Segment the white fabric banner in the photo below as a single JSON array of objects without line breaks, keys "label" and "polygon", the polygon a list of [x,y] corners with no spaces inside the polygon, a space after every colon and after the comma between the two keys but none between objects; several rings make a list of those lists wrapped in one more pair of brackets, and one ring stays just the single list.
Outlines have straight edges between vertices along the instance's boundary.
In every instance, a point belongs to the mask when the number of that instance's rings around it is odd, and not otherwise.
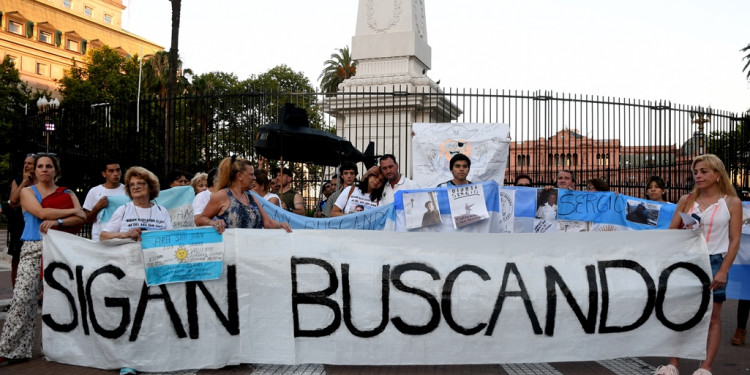
[{"label": "white fabric banner", "polygon": [[297,230],[290,234],[278,230],[226,230],[224,269],[220,280],[145,287],[140,244],[106,245],[53,230],[44,236],[45,300],[43,311],[43,347],[48,360],[99,368],[131,367],[144,371],[169,371],[194,368],[214,368],[240,363],[300,364],[309,363],[374,365],[393,364],[458,364],[579,361],[634,356],[672,356],[703,359],[711,305],[708,287],[711,275],[704,238],[692,231],[644,231],[635,236],[630,232],[523,234],[415,233],[352,231]]},{"label": "white fabric banner", "polygon": [[449,168],[450,159],[457,153],[461,153],[469,157],[471,164],[470,172],[467,179],[473,182],[496,181],[502,188],[510,147],[509,125],[493,123],[414,123],[412,128],[414,133],[412,150],[413,160],[413,179],[417,185],[426,188],[435,186],[453,178]]}]

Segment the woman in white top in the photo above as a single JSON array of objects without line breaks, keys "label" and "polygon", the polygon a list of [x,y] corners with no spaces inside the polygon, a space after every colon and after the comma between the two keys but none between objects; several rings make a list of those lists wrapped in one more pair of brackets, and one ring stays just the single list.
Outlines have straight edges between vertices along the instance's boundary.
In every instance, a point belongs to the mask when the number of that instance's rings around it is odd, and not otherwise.
[{"label": "woman in white top", "polygon": [[270,192],[270,181],[268,177],[268,172],[264,170],[259,169],[254,172],[256,178],[255,185],[252,190],[260,196],[271,203],[281,208],[282,204],[278,195]]},{"label": "woman in white top", "polygon": [[[721,306],[726,297],[725,292],[729,269],[738,252],[742,225],[742,208],[740,200],[737,196],[722,161],[714,155],[708,154],[696,157],[691,165],[695,185],[692,192],[681,197],[670,225],[670,229],[676,229],[684,226],[679,213],[695,214],[701,218],[699,225],[705,236],[714,276],[709,288],[713,291],[713,305],[707,340],[706,358],[693,375],[710,375],[713,362],[718,350],[721,338]],[[668,375],[678,375],[679,358],[671,358],[669,365],[658,367],[655,374]]]},{"label": "woman in white top", "polygon": [[167,209],[152,202],[159,194],[160,187],[158,178],[153,173],[142,167],[135,166],[127,170],[125,177],[126,194],[133,200],[118,208],[104,227],[100,236],[101,240],[117,238],[129,238],[139,242],[141,236],[141,232],[147,230],[155,230],[174,229]]},{"label": "woman in white top", "polygon": [[331,211],[331,217],[340,216],[373,208],[378,206],[385,186],[385,177],[377,165],[370,168],[365,174],[357,186],[346,187],[338,197]]}]

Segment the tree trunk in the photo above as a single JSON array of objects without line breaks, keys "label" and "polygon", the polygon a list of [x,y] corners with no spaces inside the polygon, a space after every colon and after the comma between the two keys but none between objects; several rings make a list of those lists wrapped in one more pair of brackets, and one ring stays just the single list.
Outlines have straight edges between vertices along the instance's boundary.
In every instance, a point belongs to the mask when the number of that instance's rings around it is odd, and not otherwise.
[{"label": "tree trunk", "polygon": [[178,50],[178,46],[181,6],[181,0],[170,0],[172,7],[172,31],[169,58],[167,97],[166,96],[167,103],[165,117],[165,139],[164,176],[173,168],[173,164],[174,146],[173,141],[175,126],[175,118],[174,114],[175,104],[175,99],[177,92],[177,74],[179,54]]}]

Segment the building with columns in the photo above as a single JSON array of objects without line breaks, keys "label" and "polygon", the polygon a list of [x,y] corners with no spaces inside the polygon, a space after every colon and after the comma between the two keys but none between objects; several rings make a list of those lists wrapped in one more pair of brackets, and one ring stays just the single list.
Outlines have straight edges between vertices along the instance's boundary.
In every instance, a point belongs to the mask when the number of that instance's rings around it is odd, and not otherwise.
[{"label": "building with columns", "polygon": [[122,13],[125,7],[120,0],[0,0],[0,58],[10,57],[18,69],[21,77],[33,89],[52,91],[54,97],[59,97],[55,80],[63,77],[64,72],[75,64],[81,65],[87,50],[106,45],[118,51],[125,56],[138,54],[146,57],[164,49],[162,46],[122,29]]}]

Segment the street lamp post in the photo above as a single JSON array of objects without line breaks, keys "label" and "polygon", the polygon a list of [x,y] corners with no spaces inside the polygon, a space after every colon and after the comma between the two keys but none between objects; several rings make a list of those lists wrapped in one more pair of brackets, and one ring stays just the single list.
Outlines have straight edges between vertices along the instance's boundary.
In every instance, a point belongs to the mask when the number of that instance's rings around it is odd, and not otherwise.
[{"label": "street lamp post", "polygon": [[691,122],[698,125],[698,132],[697,134],[699,138],[699,155],[704,155],[704,124],[711,122],[711,117],[710,113],[706,114],[702,113],[690,113]]},{"label": "street lamp post", "polygon": [[39,112],[43,114],[44,124],[45,128],[46,142],[46,152],[49,152],[49,136],[51,132],[55,130],[55,126],[51,119],[49,112],[54,110],[58,107],[60,103],[58,99],[54,98],[48,101],[45,95],[37,100],[37,105]]}]

